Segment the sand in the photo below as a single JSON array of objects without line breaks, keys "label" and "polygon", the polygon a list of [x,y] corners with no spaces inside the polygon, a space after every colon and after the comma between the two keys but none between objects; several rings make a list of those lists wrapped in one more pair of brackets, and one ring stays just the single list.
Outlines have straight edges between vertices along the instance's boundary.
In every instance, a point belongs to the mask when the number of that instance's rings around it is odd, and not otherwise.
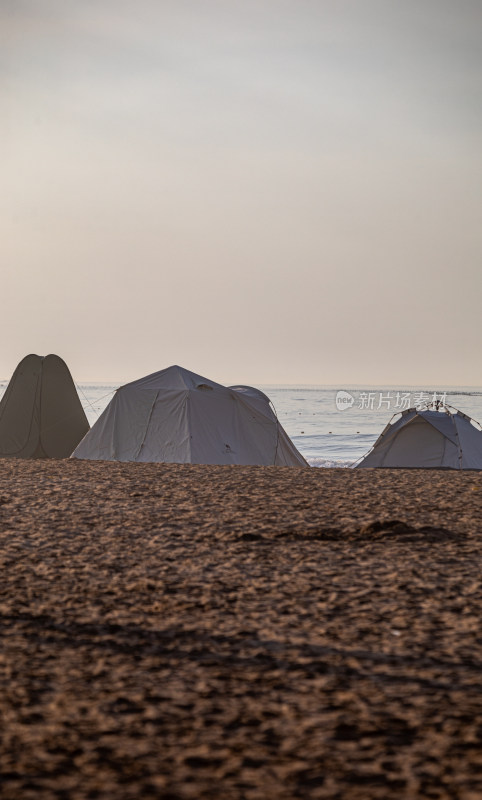
[{"label": "sand", "polygon": [[414,470],[349,470],[118,464],[74,461],[4,461],[0,461],[1,618],[0,691],[1,730],[0,767],[1,800],[151,800],[211,799],[374,798],[450,798],[478,800],[482,797],[482,683],[481,474]]}]

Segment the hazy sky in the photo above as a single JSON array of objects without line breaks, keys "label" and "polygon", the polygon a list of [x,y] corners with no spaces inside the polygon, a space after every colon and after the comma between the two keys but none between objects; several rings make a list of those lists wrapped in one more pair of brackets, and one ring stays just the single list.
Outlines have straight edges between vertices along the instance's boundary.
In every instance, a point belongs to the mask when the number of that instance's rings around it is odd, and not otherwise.
[{"label": "hazy sky", "polygon": [[176,363],[224,383],[481,384],[482,223],[482,5],[478,0],[112,0],[0,0],[0,235],[2,262],[0,378],[8,378],[21,358],[29,352],[61,354],[77,380],[130,380]]}]

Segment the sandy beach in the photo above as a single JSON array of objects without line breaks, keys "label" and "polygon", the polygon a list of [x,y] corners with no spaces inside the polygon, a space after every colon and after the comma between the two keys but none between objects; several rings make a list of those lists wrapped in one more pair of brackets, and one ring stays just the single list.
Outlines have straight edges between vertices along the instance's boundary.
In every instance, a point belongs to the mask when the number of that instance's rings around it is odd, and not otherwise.
[{"label": "sandy beach", "polygon": [[476,800],[482,796],[482,558],[482,473],[421,470],[344,470],[103,463],[82,461],[0,461],[0,524],[2,573],[0,608],[2,626],[0,796],[4,800],[179,800],[205,798],[260,800],[303,798],[405,798]]}]

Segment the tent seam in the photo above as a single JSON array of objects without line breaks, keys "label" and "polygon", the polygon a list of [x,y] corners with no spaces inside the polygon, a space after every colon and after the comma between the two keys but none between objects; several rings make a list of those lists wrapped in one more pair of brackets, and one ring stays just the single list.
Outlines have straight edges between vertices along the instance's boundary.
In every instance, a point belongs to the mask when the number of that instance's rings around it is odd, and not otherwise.
[{"label": "tent seam", "polygon": [[462,469],[462,456],[463,454],[459,436],[457,426],[455,422],[455,415],[454,415],[449,412],[451,420],[454,427],[456,436],[458,443],[458,451],[459,469]]},{"label": "tent seam", "polygon": [[191,424],[191,405],[190,401],[191,397],[191,390],[187,388],[187,392],[186,399],[187,408],[188,436],[189,434],[188,443],[188,451],[189,463],[191,463],[192,455],[192,447]]},{"label": "tent seam", "polygon": [[158,390],[155,396],[150,409],[143,437],[140,446],[135,454],[134,461],[136,461],[144,445],[149,427],[154,407],[158,398],[160,391]]}]

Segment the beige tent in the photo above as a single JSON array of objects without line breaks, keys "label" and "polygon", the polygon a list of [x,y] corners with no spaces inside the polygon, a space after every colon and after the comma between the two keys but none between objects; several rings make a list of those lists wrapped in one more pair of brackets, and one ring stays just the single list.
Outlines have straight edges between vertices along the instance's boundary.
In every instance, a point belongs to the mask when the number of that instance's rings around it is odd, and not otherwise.
[{"label": "beige tent", "polygon": [[256,465],[309,466],[281,426],[270,404],[269,398],[258,389],[244,386],[226,387],[177,366],[173,366],[118,388],[110,403],[73,453],[74,458],[101,460],[211,464],[227,465],[232,464]]},{"label": "beige tent", "polygon": [[90,428],[80,401],[68,367],[62,359],[55,355],[40,356],[32,354],[25,357],[17,367],[0,402],[0,457],[31,458],[67,458]]}]

